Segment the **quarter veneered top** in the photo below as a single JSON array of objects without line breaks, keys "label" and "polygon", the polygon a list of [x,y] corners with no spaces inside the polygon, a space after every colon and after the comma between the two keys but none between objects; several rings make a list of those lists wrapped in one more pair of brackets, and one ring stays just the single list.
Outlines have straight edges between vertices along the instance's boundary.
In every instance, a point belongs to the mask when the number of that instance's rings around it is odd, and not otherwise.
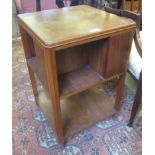
[{"label": "quarter veneered top", "polygon": [[80,6],[68,7],[61,9],[59,9],[47,10],[39,12],[22,14],[18,15],[19,19],[19,23],[25,27],[31,34],[31,35],[35,36],[45,45],[51,47],[56,47],[67,44],[84,40],[95,38],[100,37],[100,38],[105,35],[110,34],[113,32],[116,32],[130,29],[131,31],[131,28],[135,28],[135,23],[133,20],[126,18],[117,16],[98,9],[85,5],[78,5]]}]

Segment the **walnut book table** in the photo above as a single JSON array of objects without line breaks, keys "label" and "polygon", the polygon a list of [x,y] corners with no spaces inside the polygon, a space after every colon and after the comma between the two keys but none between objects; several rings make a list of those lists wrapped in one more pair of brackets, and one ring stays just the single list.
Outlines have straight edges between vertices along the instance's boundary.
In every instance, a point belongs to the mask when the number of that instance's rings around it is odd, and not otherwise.
[{"label": "walnut book table", "polygon": [[[64,140],[78,132],[113,114],[115,110],[113,110],[119,108],[121,99],[123,92],[124,82],[131,46],[136,25],[131,19],[120,17],[94,8],[86,5],[80,5],[78,6],[65,8],[61,9],[47,10],[39,12],[22,14],[18,16],[21,34],[30,77],[32,84],[33,92],[36,97],[36,101],[48,119],[49,122],[53,127],[56,133],[59,144],[64,144]],[[118,86],[116,94],[115,104],[102,92],[94,86],[97,86],[115,78],[119,76]],[[34,74],[37,75],[45,89],[47,99],[43,101],[38,100],[42,94],[38,93]],[[91,89],[95,87],[97,89]]]}]

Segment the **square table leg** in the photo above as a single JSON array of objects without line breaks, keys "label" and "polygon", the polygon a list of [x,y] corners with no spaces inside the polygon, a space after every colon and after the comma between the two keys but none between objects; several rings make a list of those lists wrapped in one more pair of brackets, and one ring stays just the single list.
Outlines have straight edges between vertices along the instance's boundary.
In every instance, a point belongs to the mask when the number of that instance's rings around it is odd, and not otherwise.
[{"label": "square table leg", "polygon": [[114,106],[117,111],[119,108],[120,108],[122,96],[123,96],[124,89],[124,85],[126,74],[125,73],[121,75],[120,75],[118,84],[117,89],[116,95],[115,104]]},{"label": "square table leg", "polygon": [[57,136],[59,144],[64,144],[64,140],[63,136],[62,125],[61,113],[60,104],[59,94],[58,87],[57,74],[56,67],[55,52],[48,49],[45,49],[44,53],[45,63],[46,70],[47,76],[48,85],[50,98],[51,98],[52,109],[51,109],[53,112],[54,123],[55,129]]}]

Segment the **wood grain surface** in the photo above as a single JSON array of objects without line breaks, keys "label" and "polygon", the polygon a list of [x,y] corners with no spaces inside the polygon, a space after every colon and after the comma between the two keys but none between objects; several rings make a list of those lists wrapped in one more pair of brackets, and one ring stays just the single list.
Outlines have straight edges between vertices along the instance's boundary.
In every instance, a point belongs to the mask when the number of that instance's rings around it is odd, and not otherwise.
[{"label": "wood grain surface", "polygon": [[58,47],[59,49],[63,47],[64,49],[65,44],[71,44],[69,45],[65,45],[68,46],[80,44],[78,43],[82,41],[88,42],[92,40],[96,40],[100,38],[104,38],[104,37],[109,35],[110,34],[131,29],[135,26],[135,22],[130,19],[126,18],[122,18],[120,17],[106,12],[86,5],[80,5],[78,6],[62,8],[62,9],[47,10],[39,12],[23,14],[18,15],[19,22],[26,28],[28,32],[40,41],[40,42],[49,47],[53,47],[54,48]]},{"label": "wood grain surface", "polygon": [[[91,89],[74,96],[63,99],[60,100],[61,112],[62,119],[63,131],[64,139],[66,140],[75,134],[90,126],[95,124],[96,122],[100,121],[109,117],[115,113],[115,111],[113,107],[113,103],[111,99],[105,94],[97,89]],[[40,106],[45,115],[48,119],[50,124],[53,125],[53,114],[51,110],[52,109],[53,109],[51,105],[50,99],[47,93],[43,91],[39,94],[39,98]]]}]

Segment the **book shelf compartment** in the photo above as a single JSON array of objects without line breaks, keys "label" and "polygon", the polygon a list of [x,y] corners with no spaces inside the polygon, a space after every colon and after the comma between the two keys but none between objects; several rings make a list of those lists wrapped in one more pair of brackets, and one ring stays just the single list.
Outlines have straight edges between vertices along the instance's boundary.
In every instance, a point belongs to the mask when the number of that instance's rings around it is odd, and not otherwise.
[{"label": "book shelf compartment", "polygon": [[[64,138],[66,140],[70,137],[71,137],[75,134],[89,127],[90,127],[96,123],[103,120],[108,117],[109,117],[115,113],[115,109],[113,107],[113,103],[111,99],[105,94],[96,87],[92,88],[90,87],[96,86],[96,85],[101,83],[106,80],[98,73],[92,68],[88,65],[85,65],[85,66],[81,68],[71,72],[58,75],[58,80],[60,92],[60,100],[61,114],[63,130]],[[47,95],[46,91],[43,91],[38,94],[39,104],[41,109],[45,115],[51,125],[54,125],[53,119],[53,115],[52,104],[48,94]],[[36,59],[35,57],[26,60],[28,64],[34,72],[38,75],[38,70],[36,64],[37,64]]]},{"label": "book shelf compartment", "polygon": [[[63,98],[68,97],[75,94],[79,93],[92,87],[97,85],[98,84],[102,83],[105,79],[98,73],[92,68],[88,65],[85,65],[85,66],[81,68],[71,72],[58,75],[58,79],[59,91],[60,98]],[[38,77],[38,70],[37,66],[36,57],[32,57],[31,59],[27,59],[27,62],[28,64],[36,74]]]},{"label": "book shelf compartment", "polygon": [[60,75],[58,75],[59,92],[61,97],[67,97],[83,91],[102,82],[105,79],[100,75],[88,65],[87,65],[83,67],[75,71],[74,71]]}]

